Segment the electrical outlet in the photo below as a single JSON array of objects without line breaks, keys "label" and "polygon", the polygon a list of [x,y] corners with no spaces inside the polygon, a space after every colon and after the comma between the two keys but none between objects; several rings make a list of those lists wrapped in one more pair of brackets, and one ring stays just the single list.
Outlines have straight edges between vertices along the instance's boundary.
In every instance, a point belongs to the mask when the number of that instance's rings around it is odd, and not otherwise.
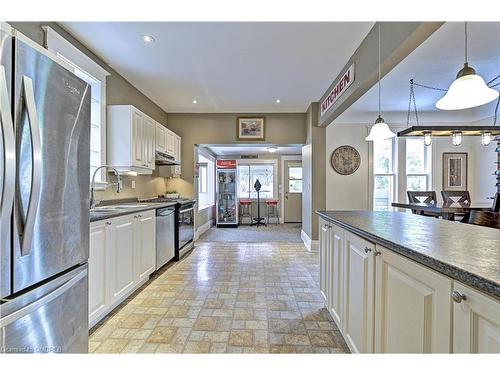
[{"label": "electrical outlet", "polygon": [[131,188],[134,189],[136,188],[136,184],[135,180],[132,180],[131,183]]}]

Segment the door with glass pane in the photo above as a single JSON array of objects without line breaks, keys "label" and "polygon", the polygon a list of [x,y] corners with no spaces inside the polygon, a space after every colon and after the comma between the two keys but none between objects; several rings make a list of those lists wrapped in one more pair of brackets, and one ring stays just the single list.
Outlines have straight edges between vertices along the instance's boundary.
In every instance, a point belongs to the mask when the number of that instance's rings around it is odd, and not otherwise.
[{"label": "door with glass pane", "polygon": [[302,222],[302,163],[299,161],[290,161],[286,160],[284,163],[285,169],[285,189],[284,212],[284,222]]}]

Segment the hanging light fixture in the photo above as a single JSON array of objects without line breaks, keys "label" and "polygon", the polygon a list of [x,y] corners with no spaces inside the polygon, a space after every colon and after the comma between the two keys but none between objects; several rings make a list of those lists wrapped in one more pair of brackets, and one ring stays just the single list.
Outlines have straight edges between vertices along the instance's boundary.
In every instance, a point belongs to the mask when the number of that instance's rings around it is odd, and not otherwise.
[{"label": "hanging light fixture", "polygon": [[465,58],[464,67],[458,73],[455,80],[450,86],[445,95],[436,103],[436,108],[444,110],[456,110],[476,107],[490,102],[499,98],[499,92],[487,86],[484,80],[481,76],[477,75],[475,70],[468,65],[467,42],[468,37],[467,28],[467,22],[465,22]]},{"label": "hanging light fixture", "polygon": [[392,138],[397,135],[391,131],[389,127],[385,121],[381,116],[381,58],[381,42],[380,21],[378,24],[378,89],[378,117],[375,122],[371,129],[369,135],[364,139],[367,141],[383,140]]},{"label": "hanging light fixture", "polygon": [[492,133],[490,132],[483,132],[481,136],[481,143],[486,146],[490,144],[492,139]]},{"label": "hanging light fixture", "polygon": [[423,133],[424,137],[424,142],[425,146],[430,146],[432,142],[431,135],[433,134],[430,132],[425,132]]},{"label": "hanging light fixture", "polygon": [[452,135],[452,144],[456,146],[458,146],[462,144],[462,140],[463,136],[462,132],[458,131],[454,131]]}]

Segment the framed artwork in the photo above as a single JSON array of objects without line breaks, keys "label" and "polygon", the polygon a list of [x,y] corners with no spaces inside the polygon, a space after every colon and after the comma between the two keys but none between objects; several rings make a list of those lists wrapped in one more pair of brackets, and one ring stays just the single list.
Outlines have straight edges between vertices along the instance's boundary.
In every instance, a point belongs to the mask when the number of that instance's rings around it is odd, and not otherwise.
[{"label": "framed artwork", "polygon": [[330,160],[332,168],[338,173],[342,175],[351,175],[359,168],[361,161],[359,152],[353,147],[348,145],[343,145],[333,150]]},{"label": "framed artwork", "polygon": [[261,141],[265,140],[265,117],[237,117],[237,140]]},{"label": "framed artwork", "polygon": [[467,190],[467,167],[468,153],[454,153],[444,152],[443,155],[442,167],[443,171],[443,184],[442,186],[443,190],[455,190],[462,191]]}]

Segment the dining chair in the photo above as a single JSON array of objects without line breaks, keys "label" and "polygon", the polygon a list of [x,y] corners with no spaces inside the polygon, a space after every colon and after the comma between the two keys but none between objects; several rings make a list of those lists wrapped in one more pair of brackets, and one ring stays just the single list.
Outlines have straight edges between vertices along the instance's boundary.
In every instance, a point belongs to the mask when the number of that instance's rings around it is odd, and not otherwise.
[{"label": "dining chair", "polygon": [[494,199],[492,209],[493,212],[500,212],[500,193],[497,192],[494,197]]},{"label": "dining chair", "polygon": [[[409,203],[420,203],[437,204],[437,196],[435,191],[407,191],[407,195],[408,197]],[[425,216],[437,217],[437,215],[432,214],[428,214],[421,211],[412,209],[412,214],[419,214]]]},{"label": "dining chair", "polygon": [[468,223],[481,226],[500,229],[500,213],[498,212],[489,211],[471,210],[468,219]]},{"label": "dining chair", "polygon": [[[471,200],[470,195],[468,191],[451,191],[447,190],[449,191],[441,191],[442,197],[445,204],[458,203],[471,203]],[[458,200],[452,199],[454,198],[458,198]]]}]

